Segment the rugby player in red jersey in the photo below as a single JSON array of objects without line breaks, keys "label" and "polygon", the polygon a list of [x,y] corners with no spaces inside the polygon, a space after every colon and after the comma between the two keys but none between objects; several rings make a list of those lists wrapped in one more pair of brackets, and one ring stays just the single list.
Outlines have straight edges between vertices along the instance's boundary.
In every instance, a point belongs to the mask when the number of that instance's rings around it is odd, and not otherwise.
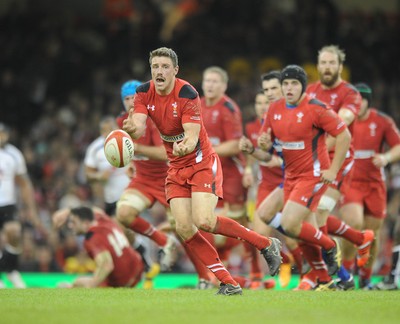
[{"label": "rugby player in red jersey", "polygon": [[213,247],[200,233],[198,229],[244,240],[257,247],[261,252],[269,265],[272,276],[278,272],[281,260],[280,253],[281,245],[278,239],[272,238],[266,238],[242,226],[229,218],[215,216],[214,212],[218,199],[222,197],[222,171],[218,156],[213,149],[202,122],[200,99],[196,90],[187,82],[176,77],[179,69],[177,54],[171,49],[164,47],[151,51],[149,61],[151,69],[152,80],[138,87],[134,102],[134,109],[130,109],[128,119],[124,121],[124,129],[135,139],[141,137],[145,132],[147,116],[151,118],[160,132],[165,146],[170,164],[166,181],[166,195],[170,205],[172,214],[176,222],[176,230],[192,251],[213,273],[221,283],[218,294],[227,295],[241,294],[242,290],[220,261],[217,253]]},{"label": "rugby player in red jersey", "polygon": [[[310,98],[305,92],[307,81],[306,72],[298,65],[289,65],[282,70],[281,75],[282,90],[284,98],[271,103],[258,140],[259,147],[267,151],[271,148],[275,140],[281,145],[285,163],[284,198],[285,204],[282,211],[281,224],[282,230],[291,237],[300,239],[307,243],[307,249],[303,248],[304,255],[312,268],[317,274],[319,285],[318,290],[330,289],[335,286],[330,276],[338,270],[337,246],[335,242],[309,222],[313,221],[312,217],[321,197],[327,189],[328,184],[332,183],[341,167],[350,144],[351,136],[345,124],[335,112],[326,105],[318,100]],[[325,141],[326,134],[333,136],[336,140],[334,158],[330,161]],[[320,246],[328,252],[326,260],[329,272],[323,262]]]},{"label": "rugby player in red jersey", "polygon": [[[242,115],[239,107],[235,101],[226,94],[228,86],[228,75],[226,71],[220,67],[216,66],[210,66],[204,70],[202,82],[203,97],[201,97],[201,107],[203,123],[213,148],[218,155],[221,163],[223,178],[223,200],[217,206],[217,214],[228,217],[247,227],[249,226],[246,207],[247,191],[242,182],[245,160],[243,155],[239,149],[239,140],[243,136]],[[250,280],[261,280],[263,276],[259,263],[258,252],[256,248],[250,244],[244,243],[245,252],[250,258],[251,265]],[[223,237],[219,236],[214,238],[215,246],[222,260],[227,260],[233,247],[238,244],[237,240],[233,238]]]},{"label": "rugby player in red jersey", "polygon": [[[263,161],[265,154],[257,148],[257,141],[263,120],[268,109],[270,103],[283,98],[280,81],[280,71],[271,71],[261,76],[262,86],[263,91],[256,95],[255,102],[255,109],[257,118],[253,121],[246,124],[245,127],[247,137],[242,137],[239,143],[239,148],[247,154],[247,165],[243,179],[245,184],[250,185],[253,183],[252,166],[255,160],[260,159],[259,166],[261,178],[257,188],[256,205],[256,211],[254,214],[254,230],[261,234],[270,235],[270,227],[266,227],[265,223],[279,231],[281,212],[283,205],[283,172],[282,159],[276,154],[271,156],[271,161]],[[302,253],[296,241],[286,236],[281,236],[292,255],[297,267],[301,274],[303,262]],[[291,275],[291,266],[290,259],[286,254],[282,253],[283,261],[279,275],[281,287],[285,287],[289,284]]]},{"label": "rugby player in red jersey", "polygon": [[[400,159],[400,134],[392,118],[371,107],[372,91],[368,84],[360,83],[355,86],[363,97],[361,108],[353,127],[354,141],[354,154],[355,160],[350,188],[345,192],[340,202],[342,214],[352,216],[346,218],[347,224],[357,229],[369,229],[374,231],[375,237],[379,237],[380,230],[386,216],[387,196],[384,167]],[[359,266],[359,288],[371,288],[370,283],[373,264],[377,254],[377,246],[376,241],[372,245],[371,254],[367,264]],[[343,265],[349,270],[353,270],[355,253],[354,246],[348,242],[343,242]],[[386,144],[390,149],[386,151],[382,151]]]},{"label": "rugby player in red jersey", "polygon": [[[361,96],[355,87],[340,77],[343,70],[343,66],[346,57],[344,51],[335,45],[329,45],[321,48],[318,54],[318,62],[317,67],[320,80],[308,86],[307,92],[310,96],[328,104],[341,117],[348,127],[351,134],[353,133],[353,122],[357,117],[361,103]],[[358,256],[360,264],[364,263],[368,260],[371,243],[374,239],[374,235],[373,231],[368,230],[361,232],[348,226],[343,230],[342,221],[336,217],[330,214],[334,209],[340,197],[346,190],[351,183],[352,169],[354,162],[354,154],[352,143],[346,157],[346,159],[337,175],[337,178],[330,184],[328,189],[321,199],[320,203],[317,209],[317,220],[321,230],[326,233],[343,237],[355,244],[359,247]],[[346,290],[354,288],[354,280],[342,267],[338,274],[341,280],[339,283],[340,288]],[[327,144],[331,159],[334,153],[334,139],[328,136]],[[351,215],[345,215],[339,211],[344,221],[347,222]]]},{"label": "rugby player in red jersey", "polygon": [[[157,229],[146,220],[138,215],[152,206],[157,201],[166,208],[167,215],[169,211],[169,205],[166,200],[165,193],[165,179],[167,175],[168,166],[166,153],[159,132],[150,118],[146,122],[146,129],[144,134],[141,138],[134,140],[134,158],[132,164],[134,171],[130,182],[122,194],[117,203],[116,217],[119,222],[127,228],[148,237],[152,240],[161,248],[160,259],[161,270],[165,271],[170,269],[173,264],[176,260],[176,243],[174,238]],[[136,80],[131,80],[124,83],[121,88],[121,98],[126,111],[117,118],[118,125],[122,128],[123,122],[128,116],[128,112],[133,106],[137,88],[142,83]]]},{"label": "rugby player in red jersey", "polygon": [[100,209],[96,208],[82,207],[77,207],[70,209],[62,209],[53,214],[52,218],[55,226],[59,227],[67,222],[69,228],[76,234],[85,236],[84,243],[84,247],[90,257],[96,262],[96,268],[93,276],[85,276],[79,277],[72,283],[72,287],[83,287],[87,288],[104,287],[134,287],[141,279],[144,267],[141,257],[130,245],[126,237],[120,227]]}]

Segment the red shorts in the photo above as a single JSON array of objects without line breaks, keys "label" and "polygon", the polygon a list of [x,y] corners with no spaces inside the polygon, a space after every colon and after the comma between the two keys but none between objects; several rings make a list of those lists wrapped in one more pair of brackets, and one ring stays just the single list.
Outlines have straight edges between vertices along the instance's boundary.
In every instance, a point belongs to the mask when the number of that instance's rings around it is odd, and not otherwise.
[{"label": "red shorts", "polygon": [[221,199],[223,196],[222,182],[223,178],[221,165],[217,154],[212,154],[199,163],[182,168],[176,168],[170,167],[166,180],[166,193],[167,201],[173,198],[191,198],[193,192],[204,192],[216,194]]},{"label": "red shorts", "polygon": [[319,200],[325,192],[327,190],[328,186],[320,182],[320,179],[312,177],[309,178],[285,179],[284,186],[284,203],[286,204],[287,201],[292,201],[302,205],[314,212],[319,204]]},{"label": "red shorts", "polygon": [[247,199],[247,189],[243,187],[242,180],[242,174],[236,169],[229,173],[229,177],[226,171],[223,177],[223,194],[224,196],[223,201],[230,204],[244,205]]},{"label": "red shorts", "polygon": [[345,194],[346,190],[348,190],[351,184],[352,175],[353,171],[354,160],[351,158],[347,158],[344,162],[337,175],[336,179],[329,186],[339,191],[343,194]]},{"label": "red shorts", "polygon": [[113,272],[109,276],[100,286],[107,287],[134,287],[141,280],[144,269],[144,265],[142,260],[139,254],[135,251],[131,251],[129,257],[125,257],[123,264],[120,264],[114,268]]},{"label": "red shorts", "polygon": [[345,195],[342,195],[340,202],[340,207],[350,203],[354,203],[362,205],[364,208],[364,213],[372,216],[379,219],[382,219],[386,217],[386,212],[387,196],[386,187],[383,182],[362,182],[353,180],[350,186]]},{"label": "red shorts", "polygon": [[256,204],[256,208],[258,208],[265,198],[269,196],[278,186],[272,186],[269,184],[263,184],[263,182],[262,181],[258,187],[257,192]]},{"label": "red shorts", "polygon": [[167,207],[169,206],[166,199],[165,184],[165,179],[161,178],[158,179],[154,178],[137,177],[132,179],[127,188],[128,189],[134,189],[138,191],[148,198],[152,206],[157,200],[163,205]]}]

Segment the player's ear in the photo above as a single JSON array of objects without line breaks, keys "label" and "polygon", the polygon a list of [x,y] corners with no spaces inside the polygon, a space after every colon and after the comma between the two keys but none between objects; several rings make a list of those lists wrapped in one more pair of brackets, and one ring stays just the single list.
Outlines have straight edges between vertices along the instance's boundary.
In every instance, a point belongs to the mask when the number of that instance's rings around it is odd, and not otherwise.
[{"label": "player's ear", "polygon": [[178,65],[173,69],[175,70],[174,73],[175,71],[174,76],[176,76],[177,75],[179,70],[179,66]]}]

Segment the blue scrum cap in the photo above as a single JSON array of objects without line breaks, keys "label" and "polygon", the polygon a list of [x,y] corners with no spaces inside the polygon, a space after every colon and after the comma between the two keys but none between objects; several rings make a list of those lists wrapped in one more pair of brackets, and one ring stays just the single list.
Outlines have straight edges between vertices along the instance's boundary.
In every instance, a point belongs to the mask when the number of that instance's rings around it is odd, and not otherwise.
[{"label": "blue scrum cap", "polygon": [[126,96],[132,95],[136,94],[136,90],[139,85],[141,85],[141,82],[137,80],[131,80],[124,83],[121,88],[121,96],[122,102]]}]

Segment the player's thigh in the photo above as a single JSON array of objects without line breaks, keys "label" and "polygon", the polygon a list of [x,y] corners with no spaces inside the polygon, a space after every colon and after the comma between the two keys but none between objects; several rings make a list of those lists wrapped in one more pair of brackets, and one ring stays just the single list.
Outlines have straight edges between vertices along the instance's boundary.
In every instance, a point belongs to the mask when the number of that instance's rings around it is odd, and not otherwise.
[{"label": "player's thigh", "polygon": [[146,209],[150,206],[152,202],[147,196],[137,189],[130,188],[124,191],[117,203],[117,211],[116,213],[118,218],[124,218],[128,217],[135,218],[138,214]]},{"label": "player's thigh", "polygon": [[290,231],[288,232],[297,235],[300,231],[302,222],[308,217],[311,213],[310,209],[294,201],[288,200],[285,205],[283,209],[282,214],[281,223],[284,229]]},{"label": "player's thigh", "polygon": [[271,221],[272,219],[276,214],[278,212],[282,210],[284,201],[284,196],[283,189],[279,187],[277,187],[267,196],[259,206],[257,209],[257,211],[261,219],[267,222]]},{"label": "player's thigh", "polygon": [[361,229],[363,228],[364,218],[364,209],[363,205],[357,202],[349,202],[349,203],[342,205],[339,210],[340,218],[348,225],[352,227],[357,229]]}]

